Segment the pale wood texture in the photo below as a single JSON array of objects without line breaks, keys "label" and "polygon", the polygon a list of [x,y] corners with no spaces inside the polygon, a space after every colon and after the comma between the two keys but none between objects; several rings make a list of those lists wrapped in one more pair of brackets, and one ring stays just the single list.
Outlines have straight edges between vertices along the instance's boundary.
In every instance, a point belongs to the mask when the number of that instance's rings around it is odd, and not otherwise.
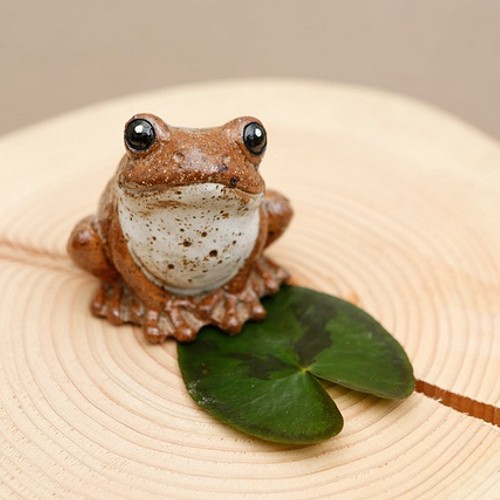
[{"label": "pale wood texture", "polygon": [[173,341],[156,347],[145,343],[136,327],[114,327],[89,315],[88,304],[97,282],[74,267],[65,254],[65,241],[77,219],[95,210],[97,200],[122,153],[121,135],[124,122],[135,112],[155,112],[174,125],[207,126],[220,124],[239,115],[252,114],[263,120],[270,136],[268,152],[261,168],[268,185],[289,195],[297,214],[288,232],[268,253],[292,272],[296,282],[342,296],[359,304],[383,323],[405,347],[421,380],[496,407],[500,398],[500,219],[500,145],[467,125],[422,104],[372,90],[297,81],[263,80],[215,83],[154,92],[93,106],[3,137],[0,141],[0,281],[2,293],[0,303],[0,495],[17,497],[104,498],[254,498],[369,498],[492,498],[499,495],[500,429],[416,393],[403,403],[383,401],[344,390],[331,390],[347,422],[341,435],[321,445],[299,448],[277,446],[246,437],[213,420],[191,401],[180,378]]}]

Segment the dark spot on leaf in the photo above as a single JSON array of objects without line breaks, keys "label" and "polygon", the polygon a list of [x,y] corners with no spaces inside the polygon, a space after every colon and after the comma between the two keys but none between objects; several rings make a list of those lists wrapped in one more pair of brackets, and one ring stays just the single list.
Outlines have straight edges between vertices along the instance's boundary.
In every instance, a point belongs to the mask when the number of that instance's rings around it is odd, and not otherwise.
[{"label": "dark spot on leaf", "polygon": [[192,245],[192,242],[188,240],[184,240],[182,244],[184,247],[188,247]]},{"label": "dark spot on leaf", "polygon": [[215,250],[211,250],[209,253],[209,256],[212,257],[216,257],[218,254],[217,250],[213,249]]},{"label": "dark spot on leaf", "polygon": [[331,308],[327,311],[326,317],[320,313],[322,311],[306,302],[295,304],[294,313],[303,328],[304,335],[293,345],[299,357],[299,361],[302,367],[306,368],[311,365],[317,355],[332,344],[330,333],[326,328],[326,323],[336,315],[336,311]]},{"label": "dark spot on leaf", "polygon": [[242,353],[232,353],[231,358],[242,361],[244,365],[248,367],[248,374],[250,377],[262,380],[269,380],[270,376],[274,373],[285,370],[290,369],[290,365],[271,354],[261,357],[255,356],[250,353],[240,354]]}]

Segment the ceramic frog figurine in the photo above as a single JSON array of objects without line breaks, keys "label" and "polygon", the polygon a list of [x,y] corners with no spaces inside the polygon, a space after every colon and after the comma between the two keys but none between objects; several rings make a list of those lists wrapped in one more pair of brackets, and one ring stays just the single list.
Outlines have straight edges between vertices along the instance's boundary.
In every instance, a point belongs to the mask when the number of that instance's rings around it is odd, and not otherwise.
[{"label": "ceramic frog figurine", "polygon": [[101,198],[97,213],[80,221],[69,238],[68,251],[75,263],[101,280],[101,286],[90,307],[94,315],[104,317],[114,324],[129,322],[141,325],[146,338],[152,342],[160,342],[171,336],[182,342],[192,341],[204,325],[213,324],[230,333],[238,333],[247,319],[262,319],[266,314],[259,298],[275,293],[289,274],[262,254],[263,250],[283,233],[293,215],[287,198],[266,188],[258,169],[267,144],[266,130],[258,120],[248,117],[238,118],[218,128],[202,129],[173,128],[151,113],[134,116],[126,125],[124,135],[126,152]]}]

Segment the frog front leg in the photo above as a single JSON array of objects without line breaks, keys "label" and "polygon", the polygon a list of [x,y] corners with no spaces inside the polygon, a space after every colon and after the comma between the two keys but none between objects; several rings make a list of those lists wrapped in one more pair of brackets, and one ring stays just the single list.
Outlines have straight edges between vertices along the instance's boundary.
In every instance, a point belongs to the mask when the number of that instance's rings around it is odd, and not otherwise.
[{"label": "frog front leg", "polygon": [[226,288],[233,293],[243,290],[252,277],[252,273],[257,275],[258,280],[253,282],[252,287],[259,297],[277,292],[282,282],[288,280],[288,274],[270,259],[262,255],[263,250],[279,238],[285,231],[288,226],[293,215],[293,211],[289,200],[279,192],[267,189],[260,211],[260,233],[253,251],[242,270],[231,281]]},{"label": "frog front leg", "polygon": [[209,295],[202,301],[207,310],[216,308],[217,303],[224,302],[224,315],[214,323],[229,333],[239,333],[243,325],[248,319],[259,320],[264,318],[266,313],[260,301],[261,297],[274,294],[278,291],[282,283],[289,279],[288,273],[270,259],[263,255],[263,249],[268,246],[281,236],[287,227],[293,215],[293,211],[287,198],[275,191],[267,191],[260,209],[260,230],[256,243],[252,252],[244,266],[232,280],[219,291]]},{"label": "frog front leg", "polygon": [[[277,267],[268,259],[262,258],[262,251],[280,237],[284,232],[288,226],[293,215],[293,210],[288,199],[279,192],[272,190],[267,190],[262,204],[260,208],[260,227],[259,234],[252,252],[244,266],[238,273],[224,288],[232,293],[237,293],[243,290],[247,284],[252,271],[256,268],[264,274],[263,278],[267,281],[268,292],[274,293],[280,287],[281,279],[276,284],[274,279],[270,274],[266,272],[266,267]],[[262,265],[264,260],[269,264],[266,266]]]},{"label": "frog front leg", "polygon": [[161,288],[147,278],[143,271],[134,260],[129,251],[126,239],[121,228],[118,216],[115,212],[112,217],[107,236],[109,242],[110,256],[116,264],[123,290],[121,305],[121,316],[123,321],[140,325],[146,339],[151,343],[159,343],[171,336],[182,342],[188,342],[194,340],[198,331],[202,327],[210,322],[210,318],[200,313],[195,297],[183,296],[178,296]]}]

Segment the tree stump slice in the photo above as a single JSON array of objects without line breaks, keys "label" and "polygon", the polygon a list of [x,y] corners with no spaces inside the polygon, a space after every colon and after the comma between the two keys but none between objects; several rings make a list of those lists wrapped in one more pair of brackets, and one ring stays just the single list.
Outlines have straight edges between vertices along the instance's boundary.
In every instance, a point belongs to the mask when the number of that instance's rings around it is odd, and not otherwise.
[{"label": "tree stump slice", "polygon": [[295,282],[351,300],[377,318],[404,346],[414,366],[417,378],[448,393],[473,407],[482,404],[497,422],[500,396],[500,145],[465,123],[421,103],[370,89],[294,80],[243,80],[185,86],[136,95],[88,107],[0,138],[0,281],[2,293],[0,303],[0,497],[22,498],[256,498],[493,498],[499,493],[500,429],[480,418],[465,414],[418,392],[403,402],[384,401],[337,387],[330,390],[346,420],[342,434],[322,444],[305,447],[275,445],[245,436],[219,423],[196,406],[186,392],[178,371],[175,342],[149,346],[135,326],[114,327],[89,315],[89,301],[97,286],[96,280],[74,267],[65,253],[65,242],[76,220],[95,211],[98,198],[123,153],[122,124],[136,112],[153,112],[175,126],[213,126],[247,113],[261,118],[269,133],[269,148],[261,168],[268,186],[279,189],[291,199],[297,214],[287,234],[267,253],[291,272]]}]

